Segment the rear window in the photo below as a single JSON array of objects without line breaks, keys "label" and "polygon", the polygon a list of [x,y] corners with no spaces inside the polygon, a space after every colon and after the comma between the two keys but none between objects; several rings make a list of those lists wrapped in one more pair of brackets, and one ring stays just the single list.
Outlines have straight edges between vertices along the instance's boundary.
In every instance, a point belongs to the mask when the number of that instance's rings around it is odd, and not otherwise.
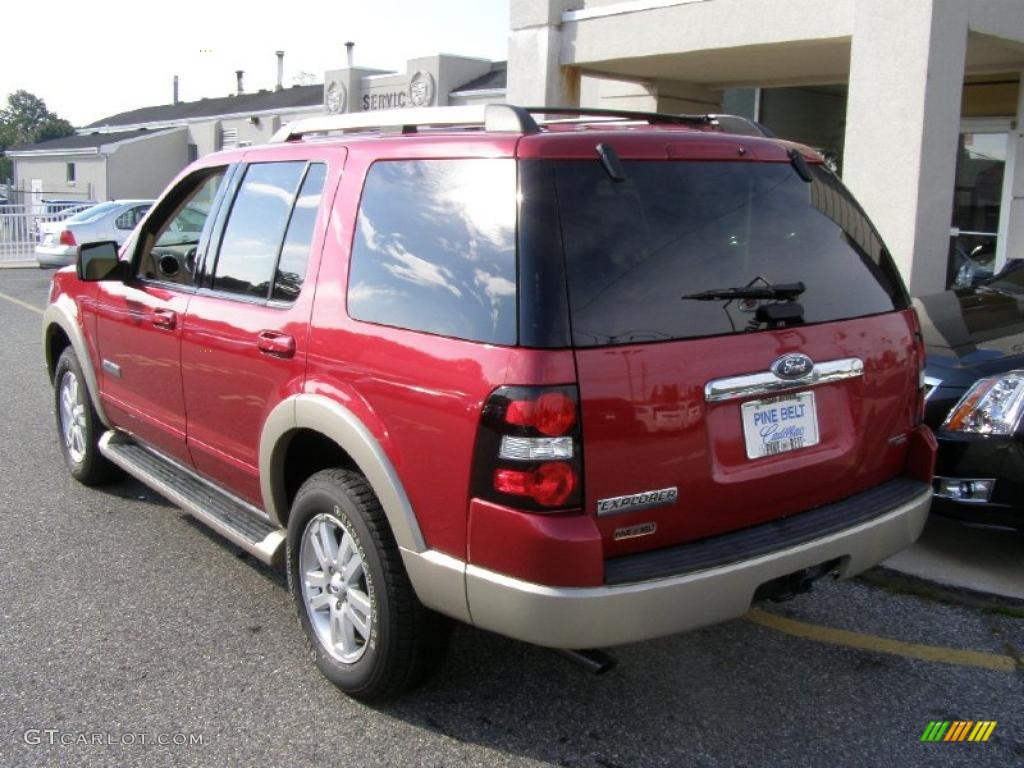
[{"label": "rear window", "polygon": [[905,289],[878,235],[839,180],[821,166],[812,166],[813,182],[805,183],[788,163],[664,161],[624,161],[626,181],[614,182],[597,161],[536,161],[553,165],[566,265],[573,344],[579,346],[622,344],[730,334],[761,329],[755,318],[758,300],[692,300],[681,296],[710,290],[803,282],[806,289],[799,298],[805,323],[817,323],[887,312],[907,307]]},{"label": "rear window", "polygon": [[509,345],[516,343],[516,165],[513,159],[446,159],[442,160],[379,161],[369,168],[361,200],[351,259],[347,310],[354,319],[464,339]]},{"label": "rear window", "polygon": [[120,208],[122,204],[111,201],[96,205],[78,212],[66,219],[66,223],[87,223],[99,218],[116,209]]}]

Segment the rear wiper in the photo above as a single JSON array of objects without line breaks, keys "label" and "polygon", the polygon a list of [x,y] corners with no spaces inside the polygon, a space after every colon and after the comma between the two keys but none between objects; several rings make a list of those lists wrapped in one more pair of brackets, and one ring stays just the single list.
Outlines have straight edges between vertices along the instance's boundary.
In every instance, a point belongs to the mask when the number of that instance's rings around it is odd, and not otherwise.
[{"label": "rear wiper", "polygon": [[806,289],[803,282],[760,286],[748,286],[706,290],[692,294],[684,295],[680,298],[704,301],[716,300],[749,299],[776,300],[792,301],[801,295]]}]

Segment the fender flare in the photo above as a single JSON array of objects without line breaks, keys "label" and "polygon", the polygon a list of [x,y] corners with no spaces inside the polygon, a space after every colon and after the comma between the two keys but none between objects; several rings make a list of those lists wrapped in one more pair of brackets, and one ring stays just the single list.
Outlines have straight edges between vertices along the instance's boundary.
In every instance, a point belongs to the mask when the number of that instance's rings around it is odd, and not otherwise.
[{"label": "fender flare", "polygon": [[98,382],[83,331],[72,312],[58,303],[52,303],[44,310],[42,335],[44,354],[48,371],[55,366],[57,361],[51,358],[49,341],[56,325],[69,340],[82,369],[93,406],[100,419],[107,428],[111,428],[111,423],[106,414],[100,398]]},{"label": "fender flare", "polygon": [[330,438],[349,455],[366,478],[381,504],[399,547],[405,550],[418,553],[426,550],[426,545],[410,502],[395,469],[381,445],[357,416],[341,404],[322,395],[298,394],[285,399],[274,408],[265,420],[260,439],[259,462],[261,492],[265,510],[273,522],[285,527],[288,509],[284,477],[284,461],[292,432],[301,429],[309,429]]}]

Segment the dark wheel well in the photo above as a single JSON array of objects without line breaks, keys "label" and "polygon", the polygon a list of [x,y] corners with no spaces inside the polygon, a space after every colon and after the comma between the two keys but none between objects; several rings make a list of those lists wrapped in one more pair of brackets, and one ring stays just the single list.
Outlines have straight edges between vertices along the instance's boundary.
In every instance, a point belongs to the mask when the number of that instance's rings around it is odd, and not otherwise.
[{"label": "dark wheel well", "polygon": [[48,373],[52,382],[58,360],[66,347],[71,345],[70,339],[59,325],[54,324],[49,327],[46,340],[46,360]]},{"label": "dark wheel well", "polygon": [[328,437],[309,429],[300,429],[291,434],[283,463],[283,478],[288,507],[284,512],[287,514],[299,489],[308,478],[321,470],[333,468],[359,470],[352,458],[336,443]]}]

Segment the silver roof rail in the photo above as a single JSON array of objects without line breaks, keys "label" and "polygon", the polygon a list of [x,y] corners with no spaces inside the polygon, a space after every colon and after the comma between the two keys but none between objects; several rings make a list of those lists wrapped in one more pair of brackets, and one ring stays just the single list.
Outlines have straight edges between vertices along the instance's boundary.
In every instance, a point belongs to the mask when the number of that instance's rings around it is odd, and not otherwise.
[{"label": "silver roof rail", "polygon": [[404,133],[411,133],[423,127],[466,126],[480,127],[489,132],[537,133],[539,129],[536,122],[528,112],[522,108],[501,104],[415,108],[309,117],[289,123],[274,134],[271,142],[284,142],[299,139],[308,134],[351,131],[398,130]]},{"label": "silver roof rail", "polygon": [[354,131],[399,131],[403,133],[414,133],[424,127],[466,127],[481,128],[488,132],[505,132],[532,134],[540,131],[535,115],[544,117],[541,122],[552,123],[571,121],[587,122],[638,121],[654,125],[675,125],[708,126],[726,133],[772,137],[772,133],[760,124],[746,118],[722,114],[700,115],[674,114],[577,107],[522,107],[504,104],[413,108],[309,117],[289,123],[274,134],[271,142],[284,142],[301,139],[304,135]]}]

